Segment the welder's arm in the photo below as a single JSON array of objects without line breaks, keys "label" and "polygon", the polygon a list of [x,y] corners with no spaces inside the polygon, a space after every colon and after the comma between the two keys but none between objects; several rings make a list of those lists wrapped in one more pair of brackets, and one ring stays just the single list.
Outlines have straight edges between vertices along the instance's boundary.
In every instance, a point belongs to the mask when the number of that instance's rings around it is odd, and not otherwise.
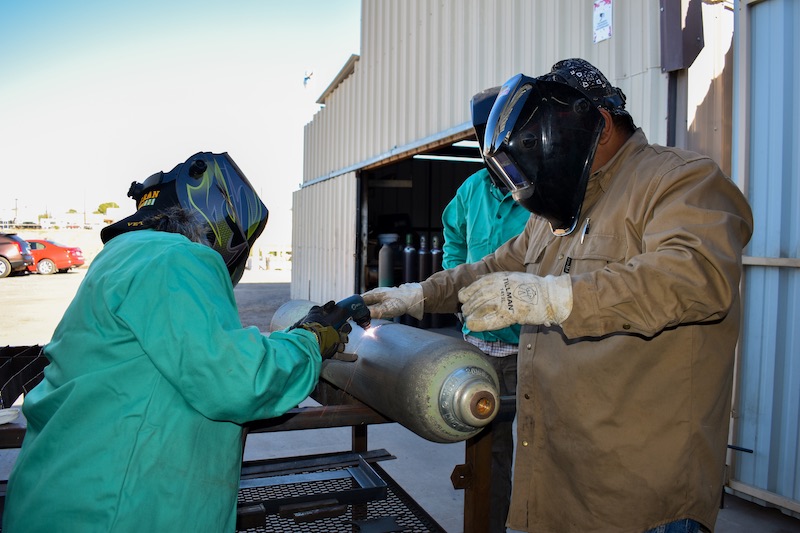
[{"label": "welder's arm", "polygon": [[516,324],[529,325],[546,325],[559,324],[567,319],[572,310],[573,299],[571,281],[569,275],[539,277],[533,274],[518,272],[496,272],[482,277],[467,287],[461,289],[458,294],[467,327],[473,331],[490,331]]},{"label": "welder's arm", "polygon": [[368,291],[362,295],[365,303],[368,307],[372,318],[383,319],[389,319],[406,314],[418,319],[422,319],[424,312],[424,299],[422,286],[418,283],[408,283],[395,287],[381,287]]}]

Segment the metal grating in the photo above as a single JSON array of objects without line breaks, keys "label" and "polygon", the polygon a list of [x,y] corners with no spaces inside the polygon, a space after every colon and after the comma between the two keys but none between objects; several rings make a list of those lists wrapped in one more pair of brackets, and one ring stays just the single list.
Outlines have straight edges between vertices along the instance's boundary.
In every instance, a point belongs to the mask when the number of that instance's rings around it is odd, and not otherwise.
[{"label": "metal grating", "polygon": [[[385,499],[347,505],[345,513],[339,516],[322,518],[309,522],[297,522],[291,518],[284,518],[275,513],[267,515],[263,526],[237,530],[252,533],[285,533],[289,532],[330,533],[352,533],[360,529],[352,522],[376,520],[392,516],[403,532],[414,533],[446,533],[444,529],[439,525],[382,469],[373,463],[372,467],[387,484],[387,495]],[[238,503],[245,504],[255,501],[295,497],[313,494],[351,490],[353,482],[342,478],[308,483],[294,483],[287,485],[240,489]]]}]

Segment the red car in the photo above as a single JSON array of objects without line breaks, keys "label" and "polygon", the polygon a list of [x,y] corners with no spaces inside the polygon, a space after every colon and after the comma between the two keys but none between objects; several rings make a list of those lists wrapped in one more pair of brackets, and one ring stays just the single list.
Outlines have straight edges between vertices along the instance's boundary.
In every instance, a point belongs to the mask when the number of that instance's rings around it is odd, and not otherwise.
[{"label": "red car", "polygon": [[55,272],[66,272],[73,268],[81,267],[84,263],[84,258],[81,248],[66,246],[48,239],[28,239],[27,241],[30,245],[31,250],[34,260],[34,264],[29,266],[28,270],[32,272],[37,272],[41,274],[51,274]]}]

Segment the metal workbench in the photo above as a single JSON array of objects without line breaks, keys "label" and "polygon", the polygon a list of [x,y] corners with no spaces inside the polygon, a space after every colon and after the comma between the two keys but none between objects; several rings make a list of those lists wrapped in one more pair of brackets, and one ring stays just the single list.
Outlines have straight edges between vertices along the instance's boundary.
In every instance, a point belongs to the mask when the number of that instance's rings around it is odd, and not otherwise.
[{"label": "metal workbench", "polygon": [[[393,422],[367,406],[322,382],[312,396],[322,407],[298,407],[279,417],[252,422],[246,426],[245,436],[256,433],[340,427],[351,427],[351,449],[329,454],[243,462],[237,518],[237,531],[258,532],[388,532],[393,531],[438,533],[446,531],[379,466],[380,461],[394,459],[386,450],[367,450],[368,425]],[[457,466],[451,477],[454,488],[465,490],[464,515],[464,533],[477,533],[487,530],[489,509],[489,470],[491,462],[491,431],[484,431],[466,442],[465,464]],[[0,394],[4,406],[39,382],[36,376],[47,362],[39,354],[40,346],[0,348]],[[19,448],[27,427],[23,416],[16,421],[0,426],[0,448]],[[501,413],[513,408],[513,398],[503,398]],[[0,505],[4,499],[6,481],[0,482]]]}]

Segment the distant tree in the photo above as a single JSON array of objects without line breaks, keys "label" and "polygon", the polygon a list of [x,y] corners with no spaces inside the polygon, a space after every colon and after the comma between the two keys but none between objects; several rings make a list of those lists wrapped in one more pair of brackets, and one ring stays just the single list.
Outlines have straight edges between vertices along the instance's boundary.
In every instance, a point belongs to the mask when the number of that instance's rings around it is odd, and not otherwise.
[{"label": "distant tree", "polygon": [[99,213],[105,215],[107,211],[108,208],[119,208],[118,204],[114,202],[107,202],[99,205],[98,209],[94,213]]},{"label": "distant tree", "polygon": [[74,214],[78,212],[74,209],[70,209],[66,212],[69,214]]},{"label": "distant tree", "polygon": [[38,216],[38,220],[40,221],[43,219],[51,218],[51,216],[49,213],[45,212],[46,213],[40,214]]}]

